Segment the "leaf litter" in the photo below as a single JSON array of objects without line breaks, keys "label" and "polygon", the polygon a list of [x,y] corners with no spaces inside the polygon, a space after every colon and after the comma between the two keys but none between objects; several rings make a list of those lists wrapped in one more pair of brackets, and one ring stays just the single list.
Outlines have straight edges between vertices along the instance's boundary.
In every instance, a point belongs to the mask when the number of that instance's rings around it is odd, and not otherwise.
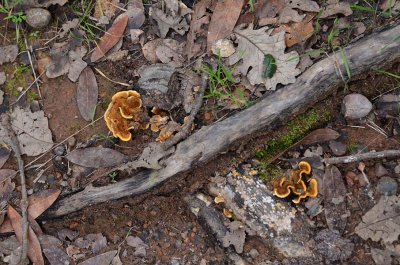
[{"label": "leaf litter", "polygon": [[90,67],[88,67],[80,74],[77,89],[77,104],[79,111],[81,115],[86,121],[90,121],[94,119],[95,112],[98,99],[98,87],[95,75]]}]

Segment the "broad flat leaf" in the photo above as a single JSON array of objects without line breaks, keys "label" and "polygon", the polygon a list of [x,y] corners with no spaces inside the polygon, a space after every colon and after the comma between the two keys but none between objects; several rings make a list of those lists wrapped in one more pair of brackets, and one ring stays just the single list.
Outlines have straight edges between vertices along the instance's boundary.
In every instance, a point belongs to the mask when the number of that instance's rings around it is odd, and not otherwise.
[{"label": "broad flat leaf", "polygon": [[166,0],[162,2],[164,3],[159,2],[150,7],[149,16],[155,20],[159,29],[159,34],[161,38],[165,38],[169,30],[172,29],[182,36],[188,31],[189,25],[186,19],[185,15],[192,13],[192,10],[188,8],[185,4],[179,1],[175,0]]},{"label": "broad flat leaf", "polygon": [[77,47],[76,49],[69,52],[69,68],[68,77],[72,82],[76,82],[87,65],[87,63],[81,59],[85,54],[86,56],[87,51],[85,47],[81,46],[82,47]]},{"label": "broad flat leaf", "polygon": [[5,164],[9,157],[11,153],[10,149],[7,148],[3,146],[4,147],[0,147],[0,169]]},{"label": "broad flat leaf", "polygon": [[388,245],[399,239],[400,231],[400,196],[382,196],[377,204],[371,209],[362,217],[362,221],[355,229],[355,233],[365,240],[369,239],[369,238],[373,241],[377,242],[381,240],[383,241],[384,245]]},{"label": "broad flat leaf", "polygon": [[[44,190],[36,193],[28,197],[28,211],[30,222],[35,231],[41,231],[40,226],[36,223],[36,227],[33,226],[34,220],[38,217],[47,209],[51,206],[58,197],[61,191],[57,189],[47,189],[49,190]],[[0,233],[5,233],[12,232],[13,230],[10,219],[7,216],[4,221],[0,227]]]},{"label": "broad flat leaf", "polygon": [[342,234],[346,226],[347,220],[346,196],[347,190],[344,183],[343,178],[340,172],[337,167],[330,165],[326,167],[322,186],[324,197],[324,210],[327,224],[330,230],[335,230]]},{"label": "broad flat leaf", "polygon": [[[52,135],[48,125],[47,117],[45,117],[43,111],[37,111],[33,113],[28,109],[28,110],[23,109],[17,106],[11,113],[11,124],[13,129],[16,133],[17,137],[19,141],[21,153],[30,156],[35,156],[47,151],[53,146]],[[5,133],[0,126],[0,139],[4,137]]]},{"label": "broad flat leaf", "polygon": [[118,9],[119,0],[96,0],[95,6],[95,10],[93,16],[98,19],[99,19],[103,16],[105,16],[109,18],[112,18]]},{"label": "broad flat leaf", "polygon": [[183,52],[183,46],[177,41],[173,39],[155,39],[157,40],[150,41],[145,44],[142,49],[144,55],[147,60],[153,63],[161,62],[165,64],[168,64],[175,67],[180,67],[184,61]]},{"label": "broad flat leaf", "polygon": [[[298,74],[300,74],[300,70],[295,67],[299,61],[297,52],[293,51],[286,54],[284,53],[285,49],[284,32],[279,32],[271,36],[272,30],[265,27],[255,30],[253,30],[253,26],[251,23],[247,29],[236,28],[234,31],[238,45],[234,54],[228,58],[230,66],[239,62],[235,70],[245,75],[246,75],[251,85],[264,84],[266,89],[275,90],[278,83],[285,85],[290,83],[294,83]],[[271,56],[275,59],[277,71],[271,78],[265,78],[264,75],[265,70],[264,59],[266,55]]]},{"label": "broad flat leaf", "polygon": [[128,16],[127,16],[123,14],[118,17],[115,20],[113,24],[107,31],[98,44],[98,45],[93,52],[90,59],[92,63],[98,60],[104,56],[121,38],[122,37],[128,22]]},{"label": "broad flat leaf", "polygon": [[143,1],[141,0],[129,0],[126,7],[127,11],[125,14],[128,16],[128,29],[130,30],[137,29],[141,28],[145,21],[145,17],[144,10]]},{"label": "broad flat leaf", "polygon": [[300,10],[310,12],[314,12],[319,13],[320,9],[319,5],[314,1],[308,0],[282,0],[279,2],[285,2],[282,4],[283,8],[278,12],[279,14],[279,18],[278,22],[281,23],[297,22],[301,22],[304,19],[305,15],[299,15],[298,11],[296,10]]},{"label": "broad flat leaf", "polygon": [[219,1],[215,7],[208,30],[207,41],[207,48],[209,52],[212,46],[217,40],[222,39],[227,37],[231,34],[234,27],[240,15],[241,10],[243,5],[244,0],[227,0],[223,1]]},{"label": "broad flat leaf", "polygon": [[99,147],[89,147],[91,148],[76,149],[69,153],[66,157],[72,163],[86,167],[96,168],[105,167],[109,167],[118,165],[127,161],[127,157],[121,153],[115,150],[107,148]]},{"label": "broad flat leaf", "polygon": [[286,33],[285,38],[285,42],[287,47],[291,47],[298,43],[302,45],[304,45],[307,40],[308,39],[313,35],[314,31],[312,18],[315,16],[311,15],[308,15],[302,22],[286,24],[282,25],[282,27]]},{"label": "broad flat leaf", "polygon": [[31,217],[35,219],[39,216],[47,209],[53,204],[58,197],[60,195],[61,191],[57,189],[46,189],[48,190],[43,190],[33,194],[28,198],[29,202],[28,207],[28,212]]},{"label": "broad flat leaf", "polygon": [[320,128],[322,129],[317,129],[313,131],[300,141],[298,144],[308,145],[333,140],[335,140],[340,137],[340,134],[336,131],[332,129],[328,128]]},{"label": "broad flat leaf", "polygon": [[335,1],[330,1],[332,2],[322,9],[321,15],[318,17],[323,18],[327,18],[333,16],[333,15],[342,14],[345,16],[348,16],[352,14],[353,12],[351,8],[350,3],[343,1],[344,2],[339,2],[339,0],[333,0]]},{"label": "broad flat leaf", "polygon": [[[28,227],[28,243],[29,241],[28,250],[28,256],[29,258],[34,264],[39,265],[44,265],[44,260],[42,254],[42,250],[38,239],[32,228]],[[13,228],[18,239],[21,244],[22,242],[22,218],[20,214],[11,206],[9,204],[7,214],[10,219]]]},{"label": "broad flat leaf", "polygon": [[62,249],[62,242],[58,239],[52,236],[48,235],[42,235],[38,237],[43,250],[43,252],[45,255],[50,264],[51,265],[72,264],[72,263],[68,256]]},{"label": "broad flat leaf", "polygon": [[112,251],[110,251],[99,255],[91,258],[80,263],[77,265],[109,265],[112,261],[115,256],[116,256],[118,251],[116,250]]},{"label": "broad flat leaf", "polygon": [[10,45],[8,46],[4,46],[0,47],[0,65],[10,62],[14,62],[18,54],[18,46],[16,45]]},{"label": "broad flat leaf", "polygon": [[206,46],[207,33],[207,29],[205,29],[206,25],[210,22],[210,13],[207,12],[207,8],[211,5],[211,0],[204,0],[197,2],[194,8],[194,13],[192,14],[192,18],[189,31],[187,36],[186,51],[189,60],[194,57],[198,56],[205,50]]},{"label": "broad flat leaf", "polygon": [[87,66],[80,75],[77,90],[77,104],[81,115],[86,121],[90,121],[94,118],[96,106],[98,98],[98,87],[96,79],[94,74],[91,68]]}]

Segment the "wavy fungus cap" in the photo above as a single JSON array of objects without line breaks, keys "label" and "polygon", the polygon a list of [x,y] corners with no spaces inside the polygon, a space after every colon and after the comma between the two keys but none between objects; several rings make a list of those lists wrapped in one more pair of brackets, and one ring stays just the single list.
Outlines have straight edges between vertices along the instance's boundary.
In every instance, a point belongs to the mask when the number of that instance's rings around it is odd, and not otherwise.
[{"label": "wavy fungus cap", "polygon": [[138,92],[131,90],[126,91],[122,91],[115,94],[112,98],[112,100],[107,109],[104,116],[107,126],[112,133],[114,137],[117,137],[123,141],[128,141],[132,139],[131,129],[134,129],[133,123],[137,123],[140,122],[139,114],[140,114],[142,105],[142,101]]}]

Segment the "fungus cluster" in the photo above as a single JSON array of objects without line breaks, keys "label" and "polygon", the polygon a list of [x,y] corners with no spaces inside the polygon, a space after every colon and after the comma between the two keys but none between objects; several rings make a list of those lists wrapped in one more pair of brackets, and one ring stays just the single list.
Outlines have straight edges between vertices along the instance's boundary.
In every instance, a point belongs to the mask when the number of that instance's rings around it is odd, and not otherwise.
[{"label": "fungus cluster", "polygon": [[291,178],[283,177],[278,181],[274,183],[274,190],[273,194],[280,198],[285,198],[292,194],[296,195],[296,198],[292,200],[296,204],[307,197],[314,198],[318,195],[318,183],[316,179],[312,178],[304,181],[303,176],[311,173],[311,165],[305,161],[301,161],[299,164],[299,169],[294,171]]},{"label": "fungus cluster", "polygon": [[112,98],[112,100],[107,109],[104,116],[107,126],[112,133],[114,137],[117,137],[123,141],[128,141],[132,139],[132,135],[130,130],[136,128],[147,128],[147,126],[141,123],[140,115],[142,107],[142,101],[138,92],[131,90],[126,91],[122,91],[115,94]]}]

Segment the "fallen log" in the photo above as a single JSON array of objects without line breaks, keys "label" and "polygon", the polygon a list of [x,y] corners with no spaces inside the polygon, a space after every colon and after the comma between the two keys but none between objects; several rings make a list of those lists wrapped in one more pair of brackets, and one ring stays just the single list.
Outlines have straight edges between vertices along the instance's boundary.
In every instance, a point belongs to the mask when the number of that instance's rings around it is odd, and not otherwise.
[{"label": "fallen log", "polygon": [[260,101],[251,107],[233,116],[209,126],[203,127],[185,140],[176,145],[175,150],[163,163],[164,167],[158,170],[144,170],[129,178],[114,184],[102,187],[87,187],[82,191],[61,199],[48,209],[44,217],[47,218],[63,216],[91,205],[128,196],[140,194],[156,186],[179,173],[184,172],[209,161],[227,148],[233,143],[257,131],[264,130],[271,130],[278,121],[284,121],[310,106],[315,102],[326,97],[337,87],[343,83],[340,73],[346,73],[344,60],[347,61],[353,77],[371,69],[382,67],[389,64],[400,57],[400,38],[396,37],[400,35],[400,25],[396,25],[374,33],[354,43],[343,49],[343,53],[333,54],[315,64],[297,78],[295,83],[284,87]]}]

